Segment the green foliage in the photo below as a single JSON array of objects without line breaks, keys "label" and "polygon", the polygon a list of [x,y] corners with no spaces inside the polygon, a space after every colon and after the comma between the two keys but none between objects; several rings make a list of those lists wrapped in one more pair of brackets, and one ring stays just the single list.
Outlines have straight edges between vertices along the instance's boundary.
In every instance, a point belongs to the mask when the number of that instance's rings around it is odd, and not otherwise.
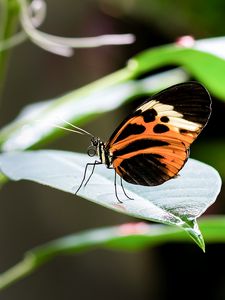
[{"label": "green foliage", "polygon": [[178,69],[173,70],[145,78],[141,80],[133,80],[129,79],[131,76],[129,70],[123,69],[87,86],[50,101],[45,101],[27,106],[21,112],[15,120],[0,130],[0,146],[3,151],[23,150],[35,147],[59,136],[61,136],[66,132],[53,126],[56,124],[66,126],[62,119],[69,121],[77,125],[81,125],[104,113],[111,111],[119,107],[127,101],[139,96],[146,96],[176,83],[187,80],[187,76],[182,70]]},{"label": "green foliage", "polygon": [[[187,80],[190,76],[202,82],[212,94],[225,101],[225,63],[223,49],[225,43],[223,37],[194,42],[190,47],[174,44],[147,50],[130,59],[125,68],[86,86],[50,101],[30,105],[22,110],[21,114],[11,123],[4,127],[0,132],[0,146],[2,151],[9,152],[0,156],[1,169],[3,173],[0,178],[2,184],[6,182],[6,176],[12,180],[27,179],[57,188],[67,192],[74,192],[73,188],[80,183],[88,157],[80,154],[55,151],[25,152],[10,153],[15,150],[24,150],[35,147],[39,149],[41,144],[64,134],[61,130],[54,128],[53,123],[62,124],[61,118],[79,125],[117,108],[124,103],[140,96],[147,96],[170,85]],[[133,249],[138,250],[142,248],[167,242],[182,241],[188,241],[185,232],[179,229],[183,228],[204,251],[204,241],[196,220],[215,200],[221,187],[221,182],[217,172],[212,168],[197,161],[190,159],[178,178],[158,187],[150,188],[125,185],[126,190],[135,200],[124,199],[122,204],[117,203],[113,188],[113,174],[102,167],[97,168],[94,176],[86,188],[80,190],[80,195],[89,200],[120,212],[144,219],[177,226],[167,227],[160,225],[148,225],[122,226],[92,230],[56,240],[45,245],[29,251],[22,262],[3,274],[0,278],[0,288],[3,288],[15,281],[29,274],[42,264],[58,254],[74,253],[79,251],[88,250],[98,246],[102,247],[124,249],[128,250]],[[224,242],[224,218],[202,221],[201,228],[207,242]],[[4,29],[1,35],[1,40],[8,38],[12,33],[14,21],[11,17],[4,25]],[[0,51],[0,79],[4,76],[6,59],[8,52]],[[150,75],[145,75],[153,71],[157,72],[158,68],[172,65],[181,67],[167,72]],[[120,197],[125,196],[119,192]]]},{"label": "green foliage", "polygon": [[[95,172],[87,186],[80,189],[79,195],[91,201],[122,213],[146,220],[159,222],[180,227],[187,231],[199,246],[204,250],[204,241],[197,224],[196,219],[215,201],[221,186],[221,181],[217,172],[212,168],[195,160],[189,159],[178,178],[169,181],[159,186],[153,187],[136,186],[125,182],[124,186],[128,194],[133,200],[128,199],[118,185],[118,194],[119,198],[123,203],[118,203],[115,195],[114,184],[114,173],[103,166],[96,166]],[[1,154],[0,159],[1,170],[12,180],[19,180],[23,179],[30,180],[68,192],[73,193],[77,190],[83,177],[83,173],[87,162],[95,162],[86,155],[63,151],[44,150],[40,151],[32,151]]]},{"label": "green foliage", "polygon": [[[214,96],[218,96],[221,100],[225,100],[225,61],[221,53],[225,44],[224,38],[214,38],[195,42],[193,48],[182,47],[175,44],[151,49],[139,54],[130,60],[125,68],[77,90],[55,99],[51,101],[46,101],[35,105],[29,106],[22,111],[19,117],[0,131],[0,143],[2,151],[22,150],[36,147],[40,144],[65,133],[53,127],[52,124],[62,122],[59,117],[78,125],[83,124],[88,121],[101,114],[117,108],[127,101],[143,95],[147,96],[171,85],[187,80],[189,76],[193,76],[204,84]],[[143,79],[137,79],[141,76],[160,67],[171,65],[180,65],[185,71],[177,69],[155,75],[147,76]],[[30,139],[27,138],[29,134]]]},{"label": "green foliage", "polygon": [[173,44],[145,51],[132,59],[130,61],[131,69],[135,71],[137,75],[139,75],[157,68],[168,65],[178,65],[183,67],[186,71],[204,84],[212,94],[222,99],[225,99],[225,88],[224,84],[225,78],[225,59],[217,51],[217,47],[221,47],[220,51],[222,52],[224,48],[225,39],[222,40],[218,38],[219,39],[211,39],[200,41],[196,41],[193,47],[185,47]]},{"label": "green foliage", "polygon": [[[143,249],[167,243],[190,242],[190,240],[183,230],[178,227],[175,227],[142,223],[130,223],[117,226],[97,229],[93,229],[63,237],[32,249],[26,252],[23,260],[5,272],[0,275],[0,291],[13,283],[28,275],[50,260],[59,255],[68,255],[93,250],[91,249],[102,248],[114,250],[133,251],[139,251]],[[225,243],[225,217],[209,217],[200,219],[200,228],[204,235],[207,243]]]}]

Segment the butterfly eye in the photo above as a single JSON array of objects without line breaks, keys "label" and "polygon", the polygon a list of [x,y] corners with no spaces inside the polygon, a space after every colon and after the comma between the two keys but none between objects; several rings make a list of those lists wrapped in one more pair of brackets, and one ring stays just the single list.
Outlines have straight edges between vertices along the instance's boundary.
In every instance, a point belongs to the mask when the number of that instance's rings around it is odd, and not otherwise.
[{"label": "butterfly eye", "polygon": [[96,154],[96,147],[94,146],[89,146],[87,152],[87,154],[91,157],[95,156]]},{"label": "butterfly eye", "polygon": [[[99,138],[95,137],[94,137],[91,139],[91,143],[93,147],[94,145],[96,147],[97,146],[99,142]],[[91,147],[91,146],[90,145],[90,147]]]}]

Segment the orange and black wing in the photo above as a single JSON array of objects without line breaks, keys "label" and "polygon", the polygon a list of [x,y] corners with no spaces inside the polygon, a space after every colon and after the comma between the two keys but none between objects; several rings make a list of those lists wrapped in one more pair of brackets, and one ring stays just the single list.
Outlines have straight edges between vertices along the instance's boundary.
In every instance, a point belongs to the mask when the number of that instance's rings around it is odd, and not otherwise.
[{"label": "orange and black wing", "polygon": [[106,145],[106,150],[112,158],[112,164],[117,173],[126,181],[135,184],[150,186],[158,185],[176,176],[187,160],[189,153],[189,147],[207,123],[211,112],[211,99],[206,89],[200,84],[196,82],[187,82],[170,87],[155,95],[146,101],[124,120],[115,131],[109,140]]}]

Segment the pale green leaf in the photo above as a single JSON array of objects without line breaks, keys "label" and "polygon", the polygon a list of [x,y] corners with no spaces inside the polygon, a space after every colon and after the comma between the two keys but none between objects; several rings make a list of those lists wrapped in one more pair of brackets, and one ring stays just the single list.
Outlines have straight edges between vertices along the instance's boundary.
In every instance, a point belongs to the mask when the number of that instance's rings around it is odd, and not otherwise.
[{"label": "pale green leaf", "polygon": [[1,129],[0,134],[0,143],[2,151],[22,150],[30,148],[53,137],[56,133],[61,135],[65,132],[54,127],[54,123],[65,127],[65,123],[61,119],[69,121],[76,125],[82,124],[88,120],[89,121],[95,117],[120,107],[125,102],[133,97],[148,95],[174,84],[187,80],[187,75],[181,69],[176,69],[159,74],[137,81],[131,80],[111,86],[112,82],[123,80],[128,76],[126,71],[118,72],[102,79],[78,90],[66,94],[53,100],[44,101],[29,105],[23,109],[16,119],[6,126]]},{"label": "pale green leaf", "polygon": [[[204,243],[203,238],[197,224],[196,219],[215,201],[221,186],[221,181],[217,171],[207,165],[195,160],[189,159],[177,178],[155,187],[146,187],[125,183],[124,184],[126,191],[134,200],[130,200],[125,196],[118,182],[118,194],[123,203],[119,203],[115,196],[114,183],[114,171],[106,168],[103,164],[96,166],[94,174],[86,187],[82,187],[79,192],[79,195],[91,201],[109,208],[135,217],[177,226],[181,227],[187,231],[201,248],[204,249]],[[27,179],[59,189],[74,194],[82,180],[86,163],[92,161],[87,155],[69,152],[52,150],[44,150],[40,151],[33,151],[9,153],[1,154],[0,159],[1,171],[8,177],[15,180]]]}]

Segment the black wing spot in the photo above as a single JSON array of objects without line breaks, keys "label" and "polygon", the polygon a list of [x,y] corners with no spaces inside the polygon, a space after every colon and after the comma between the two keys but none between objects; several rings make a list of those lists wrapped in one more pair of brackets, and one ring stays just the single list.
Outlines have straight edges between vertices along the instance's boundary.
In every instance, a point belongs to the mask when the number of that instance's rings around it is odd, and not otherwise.
[{"label": "black wing spot", "polygon": [[157,111],[154,109],[149,109],[147,110],[143,112],[142,112],[141,116],[142,115],[144,120],[146,123],[153,122],[155,119],[157,115]]},{"label": "black wing spot", "polygon": [[156,133],[164,133],[168,131],[169,131],[169,127],[163,124],[158,124],[153,127],[153,132]]},{"label": "black wing spot", "polygon": [[130,143],[123,148],[119,150],[116,150],[113,154],[114,158],[137,151],[147,149],[153,147],[169,146],[169,143],[164,141],[151,139],[140,139]]},{"label": "black wing spot", "polygon": [[160,121],[164,123],[168,123],[169,122],[169,118],[166,116],[162,116],[160,119]]},{"label": "black wing spot", "polygon": [[179,132],[182,134],[188,133],[189,131],[185,129],[179,129]]},{"label": "black wing spot", "polygon": [[128,124],[122,131],[120,134],[116,139],[114,143],[118,142],[125,139],[126,138],[132,135],[135,135],[143,133],[145,130],[146,129],[145,126],[136,124]]}]

